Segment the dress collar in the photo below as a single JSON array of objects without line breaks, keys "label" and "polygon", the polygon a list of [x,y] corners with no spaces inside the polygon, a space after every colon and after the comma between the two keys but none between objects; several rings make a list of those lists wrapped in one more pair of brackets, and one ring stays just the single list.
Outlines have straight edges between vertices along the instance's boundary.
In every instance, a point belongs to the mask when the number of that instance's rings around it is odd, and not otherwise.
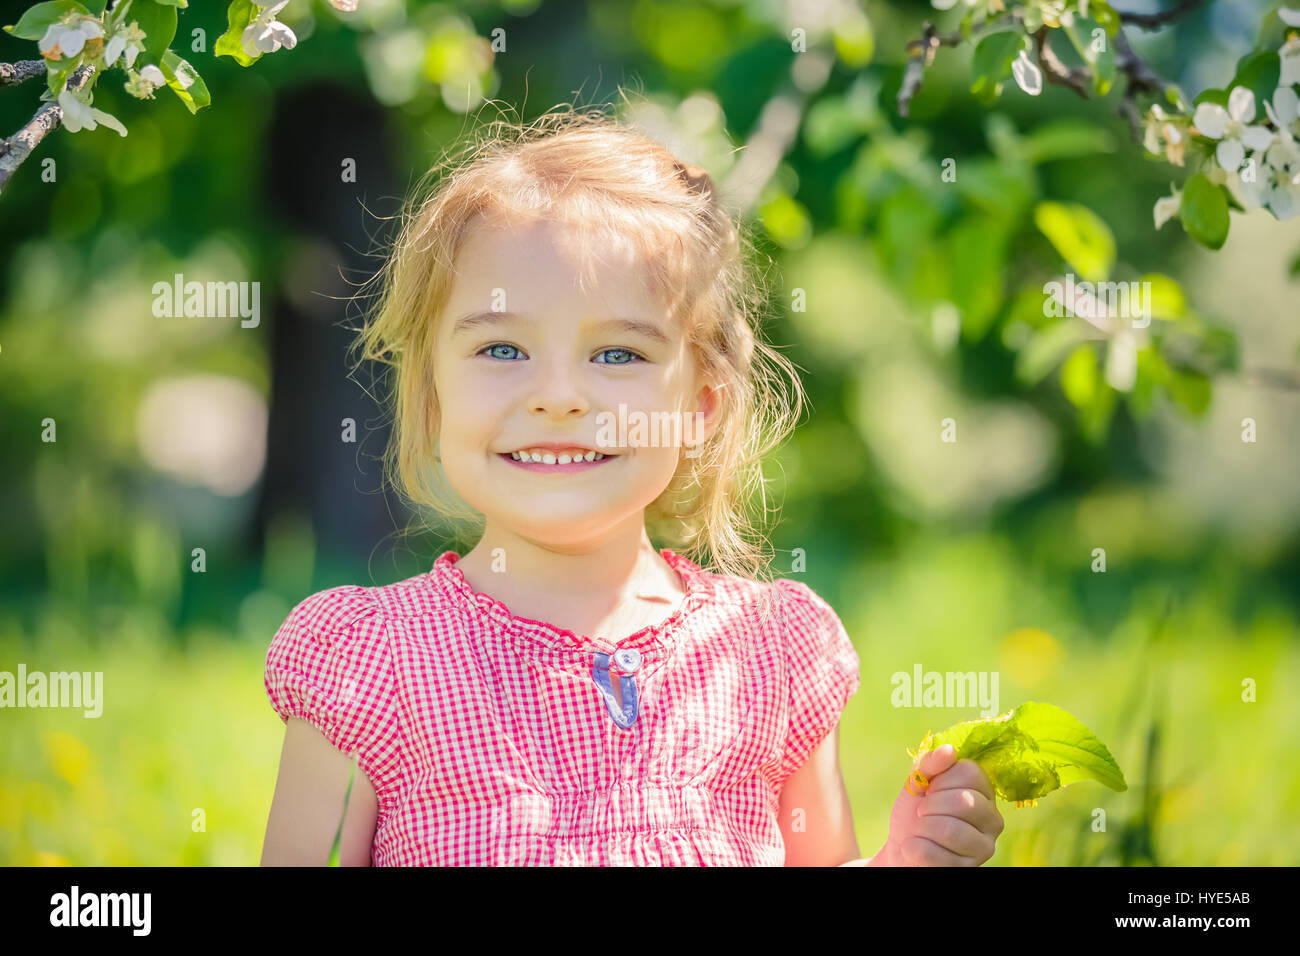
[{"label": "dress collar", "polygon": [[538,642],[554,649],[577,651],[593,650],[612,653],[614,649],[629,648],[645,649],[657,647],[666,651],[673,645],[680,630],[691,613],[712,595],[713,589],[709,574],[693,561],[664,547],[659,553],[678,573],[686,593],[675,611],[666,619],[615,640],[580,635],[550,623],[515,615],[504,603],[474,588],[457,565],[461,556],[452,550],[445,551],[436,559],[428,577],[470,611],[494,621],[509,632]]}]

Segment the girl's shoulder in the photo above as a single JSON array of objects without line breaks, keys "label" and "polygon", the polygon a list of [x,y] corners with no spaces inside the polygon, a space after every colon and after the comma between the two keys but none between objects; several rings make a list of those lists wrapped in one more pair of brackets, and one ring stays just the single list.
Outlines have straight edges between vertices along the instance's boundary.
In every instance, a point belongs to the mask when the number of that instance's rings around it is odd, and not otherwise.
[{"label": "girl's shoulder", "polygon": [[430,586],[426,573],[391,584],[371,586],[349,584],[331,587],[312,594],[293,607],[277,634],[277,640],[308,638],[321,645],[381,639],[392,620],[426,616],[450,601],[440,589]]},{"label": "girl's shoulder", "polygon": [[793,622],[813,622],[822,626],[839,624],[838,616],[832,606],[807,583],[793,578],[777,578],[765,581],[713,572],[706,572],[710,582],[710,595],[714,602],[721,605],[734,605],[748,609],[757,608],[760,621],[787,625]]}]

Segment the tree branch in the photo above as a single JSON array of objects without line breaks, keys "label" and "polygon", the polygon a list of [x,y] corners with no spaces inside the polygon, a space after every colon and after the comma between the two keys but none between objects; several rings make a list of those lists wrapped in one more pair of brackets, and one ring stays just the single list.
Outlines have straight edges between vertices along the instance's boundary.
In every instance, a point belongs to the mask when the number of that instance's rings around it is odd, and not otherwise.
[{"label": "tree branch", "polygon": [[1199,5],[1202,0],[1184,0],[1176,6],[1168,10],[1151,14],[1134,13],[1122,11],[1116,11],[1122,23],[1132,24],[1143,29],[1153,29],[1171,23]]},{"label": "tree branch", "polygon": [[1162,94],[1165,88],[1166,83],[1143,62],[1133,50],[1122,30],[1117,31],[1112,41],[1115,47],[1117,68],[1126,78],[1126,87],[1119,106],[1119,113],[1128,119],[1134,139],[1140,141],[1142,121],[1136,103],[1136,97],[1138,93]]},{"label": "tree branch", "polygon": [[925,20],[921,39],[908,43],[907,50],[909,58],[901,84],[897,102],[899,116],[907,117],[910,102],[919,90],[922,82],[925,68],[929,66],[940,46],[956,47],[963,39],[959,34],[941,35],[936,32],[932,22]]},{"label": "tree branch", "polygon": [[[2,190],[18,167],[50,132],[58,128],[62,121],[62,110],[56,100],[42,104],[28,123],[12,136],[0,141],[0,190]],[[94,68],[87,64],[77,69],[69,78],[66,87],[70,91],[77,91],[93,73]]]},{"label": "tree branch", "polygon": [[44,60],[22,60],[11,63],[0,63],[0,85],[15,85],[35,77],[44,75],[46,71],[46,65]]},{"label": "tree branch", "polygon": [[1048,27],[1043,26],[1033,34],[1038,63],[1047,80],[1052,83],[1070,88],[1082,98],[1088,99],[1091,86],[1091,75],[1089,69],[1081,67],[1071,68],[1058,58],[1052,49],[1047,37]]}]

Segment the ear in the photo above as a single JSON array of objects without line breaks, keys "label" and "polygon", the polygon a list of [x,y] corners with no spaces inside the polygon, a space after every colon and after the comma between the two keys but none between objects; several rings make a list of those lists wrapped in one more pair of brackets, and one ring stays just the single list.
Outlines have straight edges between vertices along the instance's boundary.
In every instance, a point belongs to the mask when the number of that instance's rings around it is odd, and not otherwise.
[{"label": "ear", "polygon": [[[716,432],[722,410],[724,384],[710,381],[705,381],[697,392],[693,410],[701,417],[692,422],[691,436],[694,444],[698,445],[709,441]],[[700,422],[700,427],[695,429],[695,421]]]}]

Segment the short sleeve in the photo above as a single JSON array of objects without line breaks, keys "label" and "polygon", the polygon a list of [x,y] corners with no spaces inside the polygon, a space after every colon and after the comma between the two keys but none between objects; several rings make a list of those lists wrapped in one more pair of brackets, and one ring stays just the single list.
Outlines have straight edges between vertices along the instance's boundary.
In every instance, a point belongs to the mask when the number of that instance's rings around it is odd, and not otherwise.
[{"label": "short sleeve", "polygon": [[341,752],[355,757],[370,778],[379,796],[396,783],[398,772],[396,680],[392,652],[380,606],[364,587],[344,586],[313,594],[292,610],[270,643],[265,660],[264,685],[271,704],[283,721],[295,716],[313,725]]},{"label": "short sleeve", "polygon": [[778,787],[805,763],[817,747],[834,729],[847,702],[856,692],[860,683],[858,656],[840,619],[833,608],[804,583],[780,578],[773,585],[781,589],[778,619],[784,650],[789,719],[784,750],[777,772]]}]

